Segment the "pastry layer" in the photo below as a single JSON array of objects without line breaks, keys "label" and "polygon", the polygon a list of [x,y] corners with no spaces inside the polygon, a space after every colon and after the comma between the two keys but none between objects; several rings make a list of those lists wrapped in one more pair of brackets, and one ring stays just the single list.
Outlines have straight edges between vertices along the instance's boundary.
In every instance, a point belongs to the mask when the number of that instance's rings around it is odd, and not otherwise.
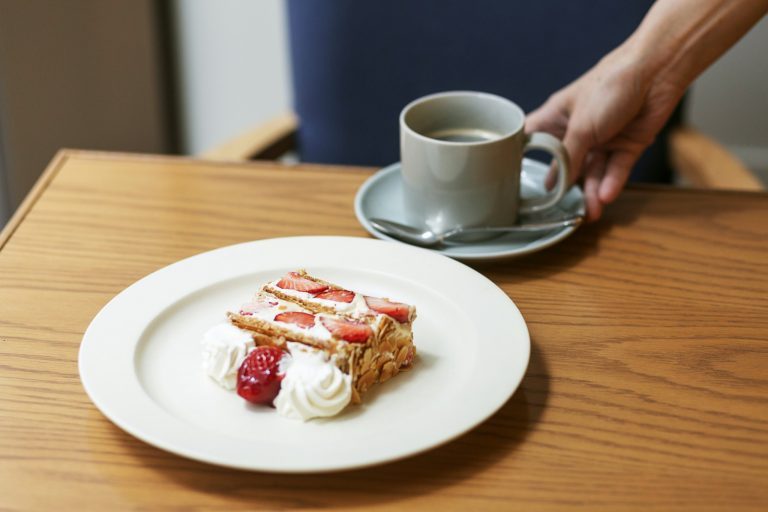
[{"label": "pastry layer", "polygon": [[[229,321],[236,326],[254,333],[254,340],[257,345],[274,345],[287,349],[287,342],[297,342],[326,351],[341,371],[351,376],[353,391],[352,401],[359,404],[361,395],[377,382],[384,382],[411,365],[415,354],[415,348],[412,342],[411,324],[416,315],[415,308],[399,303],[393,315],[406,322],[397,321],[393,316],[375,311],[368,306],[367,301],[371,299],[381,301],[385,299],[371,298],[315,278],[303,271],[289,274],[313,281],[326,289],[314,293],[282,288],[277,285],[283,280],[265,284],[251,303],[244,305],[238,313],[228,312]],[[341,290],[355,294],[351,301],[342,303],[352,307],[336,307],[336,301],[318,298],[314,295],[328,296],[328,290]],[[333,327],[339,322],[344,335],[348,323],[352,331],[358,333],[368,327],[371,332],[365,340],[347,341],[339,335],[338,329],[329,329],[327,325]],[[280,320],[298,316],[302,325]],[[341,294],[346,301],[350,298],[348,294]],[[299,315],[282,315],[282,313],[299,313]]]}]

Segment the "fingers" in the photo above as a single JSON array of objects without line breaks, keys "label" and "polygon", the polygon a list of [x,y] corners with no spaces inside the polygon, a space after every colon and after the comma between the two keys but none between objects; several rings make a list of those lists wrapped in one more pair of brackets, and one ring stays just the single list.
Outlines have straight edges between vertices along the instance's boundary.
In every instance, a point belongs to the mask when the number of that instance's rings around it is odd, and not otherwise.
[{"label": "fingers", "polygon": [[573,108],[573,98],[574,100],[573,88],[569,86],[562,89],[550,96],[540,107],[526,115],[525,126],[526,133],[537,132],[546,132],[553,135],[559,139],[565,138],[565,133]]},{"label": "fingers", "polygon": [[[572,95],[569,88],[565,88],[549,97],[547,101],[537,109],[527,115],[525,128],[527,133],[539,131],[548,133],[562,140],[566,135],[570,119]],[[544,181],[547,190],[553,189],[557,181],[557,168],[555,163],[553,162]],[[574,172],[571,164],[571,174],[569,178],[569,185],[575,181],[578,175]]]},{"label": "fingers", "polygon": [[544,181],[544,184],[547,191],[551,191],[555,186],[558,178],[557,165],[556,161],[554,161],[550,164],[548,172]]},{"label": "fingers", "polygon": [[[632,167],[639,156],[639,152],[623,150],[610,153],[605,153],[605,140],[599,140],[591,125],[592,120],[591,111],[574,109],[570,103],[572,94],[566,89],[550,97],[547,102],[528,116],[526,127],[526,132],[544,131],[561,138],[570,158],[570,168],[569,183],[572,184],[583,176],[584,193],[587,221],[598,220],[602,215],[605,205],[615,200],[626,183]],[[545,181],[545,186],[550,190],[555,186],[557,175],[554,163],[550,168]]]},{"label": "fingers", "polygon": [[546,104],[531,113],[526,117],[525,130],[528,133],[539,131],[547,132],[559,138],[563,138],[568,120],[557,108]]},{"label": "fingers", "polygon": [[590,222],[597,220],[601,217],[603,210],[603,204],[599,196],[599,188],[605,172],[606,155],[602,152],[590,152],[585,163],[584,182],[584,192],[586,211],[586,220]]},{"label": "fingers", "polygon": [[569,181],[571,185],[578,180],[582,173],[582,167],[584,164],[584,160],[588,152],[593,148],[594,144],[590,141],[590,137],[573,120],[563,140],[563,144],[567,151],[570,161],[570,172]]},{"label": "fingers", "polygon": [[529,133],[536,131],[541,131],[549,133],[554,136],[562,139],[565,134],[569,119],[570,106],[568,97],[563,94],[555,94],[548,99],[544,104],[526,116],[525,131]]},{"label": "fingers", "polygon": [[601,151],[591,151],[584,160],[583,187],[586,210],[586,220],[590,222],[598,220],[602,215],[605,206],[616,199],[625,185],[632,168],[638,157],[635,153],[625,151],[617,152],[607,155]]},{"label": "fingers", "polygon": [[[569,186],[576,182],[582,173],[581,170],[586,155],[593,147],[589,135],[585,135],[583,130],[569,127],[567,133],[563,139],[563,143],[568,154],[570,164],[568,181]],[[545,185],[547,190],[551,190],[555,185],[557,180],[557,172],[556,163],[553,162],[545,179]]]},{"label": "fingers", "polygon": [[[568,153],[570,164],[569,184],[573,184],[580,177],[583,161],[586,155],[597,143],[590,128],[588,118],[583,113],[575,112],[573,104],[578,88],[572,84],[552,95],[541,107],[530,113],[526,122],[526,132],[545,131],[561,139]],[[550,189],[555,185],[556,175],[553,165],[550,169],[544,184]]]},{"label": "fingers", "polygon": [[606,204],[613,202],[619,195],[627,181],[632,168],[639,157],[639,153],[627,151],[619,151],[612,153],[605,168],[605,174],[600,184],[598,193],[601,203]]}]

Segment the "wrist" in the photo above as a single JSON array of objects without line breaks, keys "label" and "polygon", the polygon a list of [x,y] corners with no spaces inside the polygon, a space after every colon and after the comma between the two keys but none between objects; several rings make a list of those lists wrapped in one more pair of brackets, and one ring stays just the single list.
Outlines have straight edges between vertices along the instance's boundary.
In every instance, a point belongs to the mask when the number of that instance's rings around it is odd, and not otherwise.
[{"label": "wrist", "polygon": [[695,77],[695,75],[680,57],[684,52],[684,42],[669,35],[663,36],[651,31],[637,31],[623,43],[622,48],[629,62],[632,62],[639,80],[648,88],[661,83],[683,94]]},{"label": "wrist", "polygon": [[641,75],[655,83],[661,83],[682,93],[696,78],[705,69],[742,36],[768,11],[768,0],[657,0],[639,26],[625,44],[637,60]]}]

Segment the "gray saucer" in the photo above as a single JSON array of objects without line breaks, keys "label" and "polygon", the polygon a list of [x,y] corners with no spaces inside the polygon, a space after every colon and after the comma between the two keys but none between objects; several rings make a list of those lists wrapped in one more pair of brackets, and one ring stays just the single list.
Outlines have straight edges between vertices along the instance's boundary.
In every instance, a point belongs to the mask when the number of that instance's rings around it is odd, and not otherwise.
[{"label": "gray saucer", "polygon": [[[380,239],[401,242],[374,229],[368,219],[379,217],[406,224],[400,168],[400,163],[395,163],[381,170],[369,178],[358,191],[355,200],[355,212],[359,222],[373,236]],[[567,237],[575,231],[576,227],[567,227],[546,232],[511,234],[480,242],[457,245],[450,245],[429,249],[459,260],[468,261],[490,260],[515,257],[538,251],[551,246]],[[552,219],[585,212],[584,199],[580,187],[573,185],[556,207],[551,210],[526,217],[526,219],[537,220]],[[548,168],[544,163],[524,158],[521,180],[522,197],[534,196],[541,193],[543,180]]]}]

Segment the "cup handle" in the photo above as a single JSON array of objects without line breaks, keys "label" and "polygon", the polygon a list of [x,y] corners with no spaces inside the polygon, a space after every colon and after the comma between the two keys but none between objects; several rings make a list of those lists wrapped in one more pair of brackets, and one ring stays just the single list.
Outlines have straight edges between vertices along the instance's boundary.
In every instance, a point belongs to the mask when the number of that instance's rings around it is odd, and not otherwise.
[{"label": "cup handle", "polygon": [[553,191],[541,197],[525,199],[521,200],[519,211],[521,213],[530,213],[537,212],[551,208],[561,200],[568,188],[568,180],[570,163],[568,153],[561,141],[548,133],[540,132],[534,132],[526,136],[526,142],[524,150],[537,149],[546,151],[552,154],[556,160],[558,173],[557,183]]}]

